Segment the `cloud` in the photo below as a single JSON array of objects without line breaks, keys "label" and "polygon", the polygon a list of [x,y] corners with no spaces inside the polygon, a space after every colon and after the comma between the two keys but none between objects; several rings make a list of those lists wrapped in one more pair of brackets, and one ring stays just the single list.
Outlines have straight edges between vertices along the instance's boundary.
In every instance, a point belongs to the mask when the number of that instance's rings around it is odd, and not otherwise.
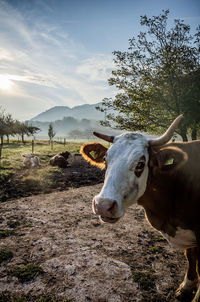
[{"label": "cloud", "polygon": [[101,81],[105,82],[109,78],[114,67],[114,63],[112,57],[110,56],[106,56],[102,54],[99,54],[92,57],[86,59],[81,62],[80,66],[78,66],[77,71],[78,74],[85,75],[89,76],[89,80],[92,81]]},{"label": "cloud", "polygon": [[[13,83],[12,90],[8,91],[0,91],[0,103],[7,110],[12,109],[11,113],[15,111],[17,119],[27,117],[33,113],[37,114],[44,110],[56,105],[62,105],[73,106],[88,103],[96,103],[112,93],[112,89],[107,85],[107,79],[113,67],[111,56],[106,56],[102,54],[92,54],[78,41],[76,41],[67,33],[66,20],[64,28],[62,23],[57,23],[47,17],[45,19],[36,14],[37,11],[29,12],[28,15],[14,8],[4,1],[0,1],[0,33],[1,37],[0,60],[0,73],[1,77],[5,77]],[[9,105],[5,102],[4,95],[9,101]],[[19,103],[22,109],[18,111]],[[35,15],[38,17],[36,21]]]},{"label": "cloud", "polygon": [[1,48],[0,49],[0,58],[1,62],[3,60],[9,61],[13,61],[13,57],[11,56],[10,52],[5,49]]}]

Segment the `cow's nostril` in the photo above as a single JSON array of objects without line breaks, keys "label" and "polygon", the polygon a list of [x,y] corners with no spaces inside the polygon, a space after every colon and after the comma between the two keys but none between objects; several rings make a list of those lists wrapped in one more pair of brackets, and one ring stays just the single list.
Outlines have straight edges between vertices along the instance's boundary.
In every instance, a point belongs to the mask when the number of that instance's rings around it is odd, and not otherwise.
[{"label": "cow's nostril", "polygon": [[112,214],[116,212],[117,208],[117,202],[115,201],[113,201],[109,208],[108,207],[107,211]]},{"label": "cow's nostril", "polygon": [[116,214],[118,210],[118,204],[116,200],[112,200],[107,198],[103,198],[96,196],[95,196],[92,202],[92,208],[94,213],[105,217],[115,217]]}]

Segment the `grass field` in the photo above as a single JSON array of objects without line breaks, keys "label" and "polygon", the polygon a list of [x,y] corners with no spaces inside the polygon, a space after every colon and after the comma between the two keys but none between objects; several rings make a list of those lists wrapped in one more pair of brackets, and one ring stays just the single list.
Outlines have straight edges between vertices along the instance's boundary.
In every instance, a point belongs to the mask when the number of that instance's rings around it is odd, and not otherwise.
[{"label": "grass field", "polygon": [[54,142],[53,149],[52,151],[48,141],[36,141],[34,148],[34,154],[38,155],[41,161],[42,166],[41,168],[27,169],[22,166],[23,159],[22,155],[28,153],[32,153],[32,146],[31,141],[27,141],[24,146],[24,144],[20,142],[16,141],[12,141],[8,144],[5,144],[3,150],[2,157],[0,163],[0,201],[5,201],[11,198],[14,198],[22,196],[27,196],[32,194],[53,192],[51,191],[56,188],[56,184],[54,180],[57,173],[60,173],[60,169],[56,167],[52,167],[49,163],[49,159],[56,154],[60,152],[66,151],[66,150],[73,154],[75,153],[79,153],[80,147],[82,143],[72,142],[68,142],[64,147],[64,143]]}]

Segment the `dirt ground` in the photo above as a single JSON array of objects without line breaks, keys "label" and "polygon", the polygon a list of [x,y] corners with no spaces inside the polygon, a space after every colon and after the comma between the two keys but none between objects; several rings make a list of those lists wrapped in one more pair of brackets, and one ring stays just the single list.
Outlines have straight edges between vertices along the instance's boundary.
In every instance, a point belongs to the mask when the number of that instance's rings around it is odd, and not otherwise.
[{"label": "dirt ground", "polygon": [[[49,297],[57,299],[66,299],[66,301],[87,302],[117,302],[150,301],[155,302],[176,301],[174,294],[179,284],[183,279],[186,266],[186,262],[182,251],[173,250],[165,239],[146,222],[142,208],[136,205],[129,208],[125,216],[115,224],[104,224],[92,213],[91,204],[93,196],[99,192],[102,186],[103,172],[93,167],[83,166],[79,163],[76,167],[67,168],[62,171],[64,180],[58,191],[48,194],[43,194],[20,198],[0,204],[1,217],[0,222],[1,235],[6,230],[10,231],[1,236],[0,243],[0,250],[10,250],[13,254],[12,258],[0,264],[0,296],[10,295],[26,297],[27,301],[35,301],[39,298]],[[24,266],[30,263],[40,265],[44,272],[38,274],[30,281],[22,282],[15,276],[8,274],[13,268]],[[94,174],[96,170],[98,174]]]},{"label": "dirt ground", "polygon": [[55,174],[54,181],[56,184],[56,189],[59,190],[66,190],[66,188],[78,188],[82,186],[87,186],[94,185],[99,183],[103,183],[105,171],[91,165],[86,161],[83,159],[81,155],[76,155],[75,158],[68,159],[68,163],[69,163],[68,167],[64,169],[60,169],[59,173]]}]

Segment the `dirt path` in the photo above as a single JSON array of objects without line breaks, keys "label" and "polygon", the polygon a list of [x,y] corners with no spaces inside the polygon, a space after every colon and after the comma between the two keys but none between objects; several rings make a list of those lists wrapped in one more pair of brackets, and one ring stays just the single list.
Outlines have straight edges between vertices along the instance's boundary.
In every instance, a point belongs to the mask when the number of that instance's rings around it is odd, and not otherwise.
[{"label": "dirt path", "polygon": [[[37,298],[50,297],[69,299],[68,301],[85,302],[89,301],[96,302],[171,301],[175,301],[174,292],[183,278],[185,267],[185,260],[182,252],[173,251],[164,239],[163,240],[159,233],[153,230],[145,220],[142,208],[135,206],[129,209],[127,214],[120,221],[113,225],[100,223],[97,217],[91,211],[91,201],[94,194],[98,193],[102,185],[78,188],[60,192],[23,198],[0,204],[1,211],[0,230],[13,230],[10,236],[0,239],[0,249],[7,249],[13,252],[13,258],[3,262],[0,266],[0,294],[7,293],[26,297],[28,301],[36,301]],[[19,265],[25,265],[29,263],[39,264],[44,272],[36,276],[32,281],[21,283],[17,277],[7,274],[10,270]]]}]

